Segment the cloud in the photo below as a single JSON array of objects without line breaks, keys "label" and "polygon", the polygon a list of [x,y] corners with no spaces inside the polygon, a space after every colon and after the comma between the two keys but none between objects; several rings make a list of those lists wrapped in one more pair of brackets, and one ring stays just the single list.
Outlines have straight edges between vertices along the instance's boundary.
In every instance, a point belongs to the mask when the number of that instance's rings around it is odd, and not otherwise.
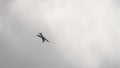
[{"label": "cloud", "polygon": [[[118,64],[120,60],[119,59],[120,54],[119,53],[119,32],[119,27],[120,17],[119,8],[117,4],[117,0],[115,2],[107,0],[100,0],[102,1],[96,0],[49,0],[28,0],[30,1],[24,0],[4,0],[6,1],[0,0],[1,5],[0,7],[2,11],[0,13],[0,53],[1,57],[0,66],[2,68],[34,68],[84,68],[107,68],[114,67],[118,68],[120,67]],[[52,42],[49,43],[45,43],[41,44],[41,40],[35,36],[38,32],[43,32],[46,37]]]},{"label": "cloud", "polygon": [[[70,64],[65,61],[64,60],[59,53],[56,48],[54,42],[48,43],[41,43],[41,39],[36,36],[37,33],[38,35],[38,32],[43,32],[43,33],[51,42],[53,38],[52,39],[51,34],[49,30],[46,26],[45,21],[40,18],[39,17],[41,16],[36,16],[38,13],[28,12],[33,9],[27,9],[27,5],[24,5],[22,6],[23,3],[29,3],[31,1],[26,1],[26,2],[19,0],[15,0],[13,1],[6,1],[4,4],[2,0],[0,3],[2,2],[2,9],[0,9],[4,12],[0,12],[1,16],[0,14],[0,56],[1,54],[0,61],[0,68],[35,68],[61,68],[65,67],[70,68],[71,66]],[[28,4],[28,8],[30,8],[31,2],[30,5]],[[35,16],[36,18],[33,17],[34,14]],[[25,7],[25,9],[21,9]],[[34,9],[34,4],[33,7]],[[33,0],[32,2],[34,2]],[[42,20],[39,20],[40,19]]]}]

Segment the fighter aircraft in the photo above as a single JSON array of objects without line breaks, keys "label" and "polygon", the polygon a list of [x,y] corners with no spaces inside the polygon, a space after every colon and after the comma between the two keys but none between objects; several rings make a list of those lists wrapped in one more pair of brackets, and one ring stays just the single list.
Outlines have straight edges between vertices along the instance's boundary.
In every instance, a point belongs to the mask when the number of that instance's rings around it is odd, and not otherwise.
[{"label": "fighter aircraft", "polygon": [[44,37],[42,33],[39,33],[39,35],[36,35],[42,39],[42,43],[46,41],[49,42],[49,40],[48,40]]}]

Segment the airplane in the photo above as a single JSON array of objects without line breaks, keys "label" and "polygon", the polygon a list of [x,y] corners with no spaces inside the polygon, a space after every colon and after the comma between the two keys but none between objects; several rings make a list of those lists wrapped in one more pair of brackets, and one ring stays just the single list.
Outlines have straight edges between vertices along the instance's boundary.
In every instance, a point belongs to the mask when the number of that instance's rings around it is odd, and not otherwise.
[{"label": "airplane", "polygon": [[39,35],[35,35],[41,38],[42,39],[42,43],[46,41],[49,42],[49,40],[48,40],[44,37],[42,33],[39,33]]}]

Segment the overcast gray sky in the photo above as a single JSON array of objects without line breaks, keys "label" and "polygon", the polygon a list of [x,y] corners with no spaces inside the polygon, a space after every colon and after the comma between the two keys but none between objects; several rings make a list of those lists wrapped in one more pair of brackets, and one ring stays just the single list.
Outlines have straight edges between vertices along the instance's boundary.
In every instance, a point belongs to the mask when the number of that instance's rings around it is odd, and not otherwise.
[{"label": "overcast gray sky", "polygon": [[[120,68],[120,64],[119,66],[120,60],[120,27],[120,0],[0,0],[0,68]],[[36,36],[39,32],[42,32],[47,38],[50,42],[51,43],[41,43],[41,39]]]}]

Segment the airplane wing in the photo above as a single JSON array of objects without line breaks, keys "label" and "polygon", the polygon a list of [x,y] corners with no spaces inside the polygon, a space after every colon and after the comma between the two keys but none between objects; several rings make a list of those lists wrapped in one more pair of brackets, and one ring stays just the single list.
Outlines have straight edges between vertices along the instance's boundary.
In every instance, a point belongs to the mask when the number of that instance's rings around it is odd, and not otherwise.
[{"label": "airplane wing", "polygon": [[35,35],[39,37],[41,36],[39,35]]}]

